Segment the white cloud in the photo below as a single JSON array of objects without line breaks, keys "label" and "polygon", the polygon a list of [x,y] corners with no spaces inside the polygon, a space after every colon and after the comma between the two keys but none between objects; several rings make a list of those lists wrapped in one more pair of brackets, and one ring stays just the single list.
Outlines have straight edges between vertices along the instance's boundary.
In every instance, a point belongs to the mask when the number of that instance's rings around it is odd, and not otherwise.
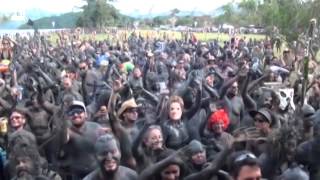
[{"label": "white cloud", "polygon": [[82,0],[0,0],[0,11],[4,12],[8,12],[23,11],[27,9],[36,8],[42,9],[47,11],[60,13],[61,12],[67,12],[72,11],[72,9],[82,3]]},{"label": "white cloud", "polygon": [[233,0],[115,0],[117,1],[113,3],[121,12],[125,13],[129,13],[137,11],[141,14],[156,13],[167,12],[175,8],[176,8],[183,11],[197,11],[208,12],[213,10],[228,2],[230,2]]},{"label": "white cloud", "polygon": [[[213,10],[228,2],[230,2],[233,0],[117,0],[113,3],[119,11],[127,14],[132,12],[137,11],[141,14],[156,13],[167,12],[175,8],[184,11],[199,11],[208,12]],[[28,9],[35,8],[39,8],[47,11],[60,13],[63,12],[68,12],[72,11],[76,7],[78,7],[85,2],[82,0],[0,0],[0,12],[9,12],[22,11]]]}]

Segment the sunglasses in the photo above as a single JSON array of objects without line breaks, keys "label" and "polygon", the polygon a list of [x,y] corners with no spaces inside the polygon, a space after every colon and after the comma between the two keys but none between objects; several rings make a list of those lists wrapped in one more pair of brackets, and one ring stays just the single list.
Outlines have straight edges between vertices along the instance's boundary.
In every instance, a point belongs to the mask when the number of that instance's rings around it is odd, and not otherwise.
[{"label": "sunglasses", "polygon": [[269,122],[265,120],[260,118],[255,118],[255,121],[260,123]]},{"label": "sunglasses", "polygon": [[128,109],[125,111],[129,113],[133,113],[137,112],[137,108],[129,108],[131,109]]},{"label": "sunglasses", "polygon": [[13,116],[9,118],[12,120],[13,119],[22,119],[24,117],[20,116]]},{"label": "sunglasses", "polygon": [[73,109],[72,109],[68,112],[67,113],[68,116],[74,116],[76,114],[80,114],[84,112],[84,109],[80,108],[75,108]]},{"label": "sunglasses", "polygon": [[244,154],[243,154],[236,158],[234,162],[239,162],[243,161],[247,159],[257,159],[257,158],[254,154],[250,153],[246,153]]}]

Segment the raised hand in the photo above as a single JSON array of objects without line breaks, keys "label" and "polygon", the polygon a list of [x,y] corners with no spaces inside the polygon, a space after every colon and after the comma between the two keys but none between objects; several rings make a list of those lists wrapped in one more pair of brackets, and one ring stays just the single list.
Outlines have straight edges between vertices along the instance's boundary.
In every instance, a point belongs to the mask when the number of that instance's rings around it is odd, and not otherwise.
[{"label": "raised hand", "polygon": [[266,140],[266,138],[262,137],[261,138],[261,134],[258,129],[257,129],[253,127],[249,128],[242,128],[236,129],[233,133],[234,138],[234,142],[243,142],[253,140],[255,141],[260,140]]},{"label": "raised hand", "polygon": [[187,153],[189,150],[189,145],[187,145],[177,150],[176,152],[169,156],[169,158],[170,158],[174,161],[180,163],[185,163],[186,160],[187,162],[187,157],[188,157]]},{"label": "raised hand", "polygon": [[122,80],[115,80],[113,83],[112,90],[113,88],[113,91],[117,93],[120,92],[120,91],[123,87],[123,85],[121,81]]},{"label": "raised hand", "polygon": [[239,72],[238,72],[240,77],[244,77],[247,76],[247,75],[249,71],[249,66],[245,64],[244,65],[240,67]]}]

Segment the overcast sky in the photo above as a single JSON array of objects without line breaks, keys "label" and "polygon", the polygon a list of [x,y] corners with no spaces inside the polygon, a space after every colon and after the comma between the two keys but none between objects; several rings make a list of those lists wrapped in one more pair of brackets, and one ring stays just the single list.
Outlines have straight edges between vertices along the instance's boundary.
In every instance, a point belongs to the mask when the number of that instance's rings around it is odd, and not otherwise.
[{"label": "overcast sky", "polygon": [[[125,14],[129,14],[133,12],[139,12],[139,14],[143,14],[156,13],[166,12],[172,9],[177,8],[184,11],[197,11],[208,12],[213,10],[228,2],[230,2],[233,0],[117,0],[113,3],[115,7]],[[61,13],[65,12],[69,12],[80,6],[83,2],[83,0],[0,0],[1,4],[0,11],[4,12],[21,11],[32,8],[39,8],[51,12]]]}]

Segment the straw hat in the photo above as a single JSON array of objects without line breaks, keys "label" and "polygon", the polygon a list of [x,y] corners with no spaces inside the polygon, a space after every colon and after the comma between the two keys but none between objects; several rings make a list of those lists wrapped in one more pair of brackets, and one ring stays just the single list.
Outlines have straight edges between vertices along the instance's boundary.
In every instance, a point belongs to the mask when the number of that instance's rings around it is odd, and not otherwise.
[{"label": "straw hat", "polygon": [[117,113],[119,117],[127,110],[132,108],[136,108],[139,107],[136,103],[134,99],[135,98],[132,98],[128,100],[124,102],[123,102],[120,108]]}]

